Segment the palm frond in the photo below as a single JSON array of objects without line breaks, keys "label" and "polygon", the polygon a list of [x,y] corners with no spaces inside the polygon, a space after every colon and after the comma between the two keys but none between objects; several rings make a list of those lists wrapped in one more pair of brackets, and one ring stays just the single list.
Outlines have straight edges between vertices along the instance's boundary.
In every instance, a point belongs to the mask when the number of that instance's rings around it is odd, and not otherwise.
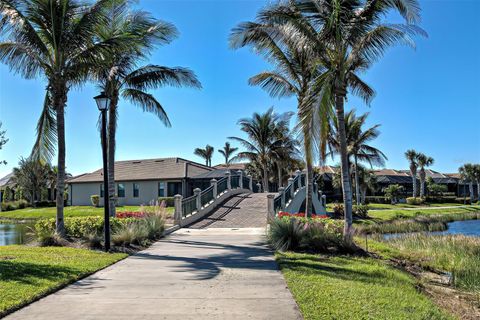
[{"label": "palm frond", "polygon": [[169,85],[177,87],[186,86],[197,88],[202,88],[201,84],[194,73],[187,68],[177,67],[172,68],[155,65],[147,65],[136,70],[127,75],[124,80],[125,84],[138,90],[155,89],[164,86]]},{"label": "palm frond", "polygon": [[166,127],[171,127],[171,124],[167,114],[161,104],[157,101],[153,95],[143,92],[143,91],[131,88],[122,90],[122,97],[140,108],[145,112],[153,113],[163,122]]},{"label": "palm frond", "polygon": [[43,109],[40,117],[37,124],[37,135],[31,154],[32,158],[50,163],[55,153],[56,149],[57,138],[56,121],[56,115],[51,103],[50,94],[47,92],[44,99]]}]

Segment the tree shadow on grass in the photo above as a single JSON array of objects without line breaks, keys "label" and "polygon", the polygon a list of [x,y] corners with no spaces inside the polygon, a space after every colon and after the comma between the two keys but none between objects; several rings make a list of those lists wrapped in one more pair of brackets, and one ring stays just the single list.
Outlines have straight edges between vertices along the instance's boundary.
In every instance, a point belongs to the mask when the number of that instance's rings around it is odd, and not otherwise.
[{"label": "tree shadow on grass", "polygon": [[0,260],[0,282],[5,282],[14,281],[26,284],[34,285],[37,283],[36,279],[57,280],[64,278],[66,276],[70,277],[74,275],[79,275],[83,272],[75,268],[61,266],[37,264],[19,261],[15,259],[9,260]]},{"label": "tree shadow on grass", "polygon": [[[340,280],[355,281],[370,284],[375,284],[384,286],[388,286],[393,283],[404,282],[406,278],[400,273],[391,273],[379,266],[377,267],[374,262],[369,262],[366,260],[358,260],[355,258],[349,258],[356,260],[353,262],[346,258],[344,259],[339,257],[340,260],[336,261],[332,258],[326,257],[322,258],[318,257],[300,257],[302,258],[294,257],[282,256],[279,260],[281,267],[294,271],[303,272],[309,272],[332,278],[336,278]],[[357,270],[349,268],[353,263],[362,265],[361,270]]]}]

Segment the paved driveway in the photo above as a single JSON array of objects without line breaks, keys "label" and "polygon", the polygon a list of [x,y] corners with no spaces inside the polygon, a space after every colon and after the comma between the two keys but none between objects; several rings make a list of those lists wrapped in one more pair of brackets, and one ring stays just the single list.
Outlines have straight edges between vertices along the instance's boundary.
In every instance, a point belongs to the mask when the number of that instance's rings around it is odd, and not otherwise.
[{"label": "paved driveway", "polygon": [[265,246],[264,229],[242,229],[238,230],[224,229],[181,229],[143,251],[32,304],[11,315],[6,319],[35,320],[115,319],[280,319],[285,320],[302,318],[281,274],[278,270],[272,252]]}]

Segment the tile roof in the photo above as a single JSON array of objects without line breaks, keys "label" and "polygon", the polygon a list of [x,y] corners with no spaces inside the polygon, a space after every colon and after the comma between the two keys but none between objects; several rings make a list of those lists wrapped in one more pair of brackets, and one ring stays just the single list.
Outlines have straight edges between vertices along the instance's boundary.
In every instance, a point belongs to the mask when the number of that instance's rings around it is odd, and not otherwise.
[{"label": "tile roof", "polygon": [[[175,157],[173,158],[165,158],[151,159],[135,160],[119,161],[115,162],[115,181],[131,181],[173,179],[179,179],[187,177],[191,178],[205,172],[209,172],[213,169],[201,164],[184,159]],[[78,183],[99,182],[103,181],[103,169],[99,169],[93,172],[80,175],[67,180],[68,183]]]},{"label": "tile roof", "polygon": [[15,184],[11,181],[11,180],[13,176],[13,172],[10,173],[0,179],[0,187],[11,186]]},{"label": "tile roof", "polygon": [[218,169],[222,169],[239,170],[245,170],[245,165],[246,167],[247,163],[231,163],[233,164],[229,164],[228,166],[224,164],[219,164],[214,166],[213,168]]}]

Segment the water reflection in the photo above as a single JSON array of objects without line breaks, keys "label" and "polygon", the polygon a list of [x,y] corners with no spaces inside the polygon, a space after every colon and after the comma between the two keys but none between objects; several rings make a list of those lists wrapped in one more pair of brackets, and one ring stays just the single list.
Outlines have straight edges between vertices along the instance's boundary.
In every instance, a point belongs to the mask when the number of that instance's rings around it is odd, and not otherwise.
[{"label": "water reflection", "polygon": [[13,224],[3,223],[5,224],[0,223],[0,246],[6,245],[17,244],[24,244],[27,240],[27,235],[26,235],[29,230],[30,225],[26,224]]}]

